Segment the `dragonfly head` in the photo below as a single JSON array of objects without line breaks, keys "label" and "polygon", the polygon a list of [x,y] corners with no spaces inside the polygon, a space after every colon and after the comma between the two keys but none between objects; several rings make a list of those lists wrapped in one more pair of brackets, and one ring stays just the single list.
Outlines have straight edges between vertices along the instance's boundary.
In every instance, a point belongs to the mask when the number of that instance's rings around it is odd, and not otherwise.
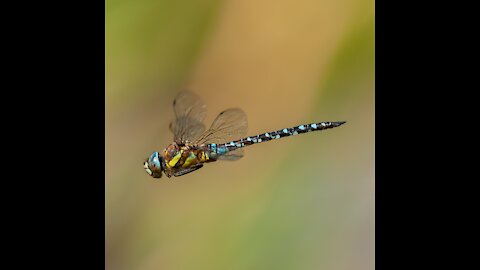
[{"label": "dragonfly head", "polygon": [[162,156],[160,156],[158,152],[153,152],[153,153],[149,158],[148,157],[144,163],[144,168],[149,175],[155,178],[161,178],[162,174],[164,170],[164,164],[165,162]]}]

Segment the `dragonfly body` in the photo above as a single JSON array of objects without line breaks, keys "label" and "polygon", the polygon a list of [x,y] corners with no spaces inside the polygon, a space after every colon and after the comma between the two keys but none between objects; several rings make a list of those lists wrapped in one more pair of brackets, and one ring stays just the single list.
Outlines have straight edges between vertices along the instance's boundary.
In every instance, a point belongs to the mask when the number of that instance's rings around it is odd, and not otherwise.
[{"label": "dragonfly body", "polygon": [[155,152],[144,162],[144,167],[148,174],[156,178],[160,178],[163,171],[168,177],[175,176],[180,176],[194,171],[203,167],[203,164],[220,160],[236,160],[243,157],[243,148],[255,144],[290,136],[337,127],[345,123],[345,121],[312,123],[260,134],[255,136],[243,137],[247,129],[247,123],[246,116],[241,109],[228,109],[218,115],[210,128],[206,132],[202,122],[206,106],[200,100],[196,95],[188,92],[181,92],[174,101],[174,109],[176,113],[176,119],[171,123],[170,127],[175,136],[174,141],[162,153]]}]

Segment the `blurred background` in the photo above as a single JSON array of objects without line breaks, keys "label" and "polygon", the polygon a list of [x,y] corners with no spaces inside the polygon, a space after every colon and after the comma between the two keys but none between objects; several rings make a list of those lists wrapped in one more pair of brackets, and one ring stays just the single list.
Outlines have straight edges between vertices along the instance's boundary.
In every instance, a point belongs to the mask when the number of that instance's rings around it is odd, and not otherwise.
[{"label": "blurred background", "polygon": [[[106,270],[206,269],[374,269],[375,188],[374,100],[374,0],[106,0],[106,156],[105,245]],[[234,162],[221,161],[209,164],[196,172],[177,178],[154,180],[143,170],[143,162],[152,152],[163,150],[174,139],[167,126],[173,118],[172,101],[177,92],[185,88],[201,96],[208,105],[207,127],[222,109],[240,106],[249,117],[249,135],[320,121],[348,121],[338,128],[291,137],[248,147],[244,158]]]}]

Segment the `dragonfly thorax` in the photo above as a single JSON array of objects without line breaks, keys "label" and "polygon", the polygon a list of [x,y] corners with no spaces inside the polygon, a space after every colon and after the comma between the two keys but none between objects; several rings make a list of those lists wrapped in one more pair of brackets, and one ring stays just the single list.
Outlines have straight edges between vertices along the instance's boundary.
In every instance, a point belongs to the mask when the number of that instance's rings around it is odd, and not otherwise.
[{"label": "dragonfly thorax", "polygon": [[168,162],[173,158],[178,155],[181,149],[181,147],[174,142],[165,148],[163,155],[165,161]]}]

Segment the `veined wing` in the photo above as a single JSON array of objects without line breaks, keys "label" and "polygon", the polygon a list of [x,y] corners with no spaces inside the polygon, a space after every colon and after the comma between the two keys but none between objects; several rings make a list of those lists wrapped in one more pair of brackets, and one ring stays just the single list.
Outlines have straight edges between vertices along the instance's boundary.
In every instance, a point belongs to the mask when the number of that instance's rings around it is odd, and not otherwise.
[{"label": "veined wing", "polygon": [[219,160],[234,161],[239,159],[243,157],[244,155],[244,149],[242,148],[237,149],[232,151],[230,151],[224,154],[219,156],[218,159]]},{"label": "veined wing", "polygon": [[186,141],[193,141],[205,131],[205,127],[203,121],[206,115],[206,105],[199,96],[187,91],[183,91],[177,95],[173,102],[173,106],[175,115],[175,119],[170,124],[170,129],[174,135],[174,141],[178,144],[182,144]]},{"label": "veined wing", "polygon": [[243,110],[236,108],[231,108],[233,109],[228,109],[220,113],[213,122],[209,129],[202,134],[195,142],[195,144],[205,144],[214,143],[219,144],[224,143],[238,139],[245,136],[247,131],[248,126],[247,117]]},{"label": "veined wing", "polygon": [[[210,143],[220,144],[239,139],[246,136],[248,125],[247,117],[243,110],[236,108],[228,109],[220,113],[213,122],[209,129],[202,134],[194,143],[199,145],[203,144],[212,144]],[[236,160],[243,157],[243,149],[236,149],[238,150],[231,151],[223,155],[219,156],[219,159],[224,160]]]}]

